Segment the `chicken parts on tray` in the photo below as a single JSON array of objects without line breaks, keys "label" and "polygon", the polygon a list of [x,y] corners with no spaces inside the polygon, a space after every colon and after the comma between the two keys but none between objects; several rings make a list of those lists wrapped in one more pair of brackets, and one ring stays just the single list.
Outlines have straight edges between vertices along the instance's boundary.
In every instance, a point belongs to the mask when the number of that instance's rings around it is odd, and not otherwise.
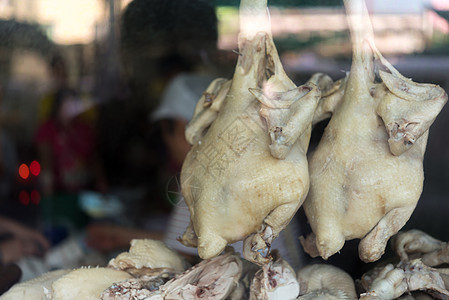
[{"label": "chicken parts on tray", "polygon": [[79,269],[69,270],[59,270],[46,273],[34,279],[14,285],[11,289],[0,297],[0,299],[5,300],[77,300],[81,299],[86,300],[96,300],[100,299],[100,294],[113,283],[129,279],[133,277],[126,272],[109,268],[95,267],[90,268],[84,267]]},{"label": "chicken parts on tray", "polygon": [[152,269],[171,269],[174,271],[181,272],[186,270],[189,265],[187,261],[177,252],[169,248],[161,241],[149,239],[133,239],[130,243],[130,249],[117,255],[117,256],[109,261],[108,266],[115,269],[125,271],[133,275],[137,276]]},{"label": "chicken parts on tray", "polygon": [[424,265],[420,259],[413,259],[415,260],[401,262],[395,266],[389,264],[382,268],[377,268],[366,274],[362,278],[362,283],[368,292],[360,294],[360,300],[384,300],[395,299],[407,292],[418,291],[424,291],[430,294],[436,299],[449,299],[449,291],[445,288],[445,283],[438,270]]},{"label": "chicken parts on tray", "polygon": [[289,222],[304,200],[309,187],[308,166],[306,156],[311,130],[311,122],[321,93],[318,87],[331,89],[333,83],[328,76],[316,75],[305,85],[297,87],[285,74],[272,39],[268,17],[266,0],[242,0],[240,7],[239,57],[232,81],[217,79],[210,85],[197,105],[193,118],[186,129],[186,136],[192,147],[184,162],[181,175],[182,191],[191,215],[191,222],[181,240],[184,245],[197,247],[200,257],[207,259],[220,254],[227,244],[244,239],[244,255],[246,259],[261,264],[268,262],[271,242]]},{"label": "chicken parts on tray", "polygon": [[440,265],[449,264],[449,243],[438,240],[422,231],[415,229],[403,232],[400,232],[392,238],[392,244],[395,251],[402,261],[407,261],[414,258],[420,258],[424,264],[431,267],[435,267]]},{"label": "chicken parts on tray", "polygon": [[249,300],[265,300],[278,299],[289,300],[296,299],[299,293],[300,286],[296,278],[295,270],[284,260],[280,256],[276,251],[273,256],[273,260],[261,267],[255,274],[251,284]]},{"label": "chicken parts on tray", "polygon": [[242,263],[238,255],[229,250],[227,253],[211,259],[203,261],[171,279],[167,280],[160,276],[142,276],[115,283],[102,293],[101,299],[106,300],[125,300],[142,299],[147,300],[192,299],[203,299],[218,300],[225,299],[232,296],[236,289],[242,270]]},{"label": "chicken parts on tray", "polygon": [[311,299],[320,300],[352,300],[357,299],[357,296],[354,282],[350,275],[341,269],[331,265],[323,264],[312,264],[300,269],[297,274],[298,281],[300,285],[300,296],[297,300],[307,300]]},{"label": "chicken parts on tray", "polygon": [[[316,150],[309,159],[309,166],[311,186],[304,207],[314,234],[302,242],[309,253],[315,253],[326,259],[340,250],[343,246],[346,240],[360,238],[359,255],[363,261],[370,262],[378,260],[384,252],[387,241],[403,227],[412,213],[422,192],[423,180],[423,158],[427,141],[429,127],[447,101],[447,94],[437,85],[416,83],[404,77],[386,61],[375,47],[372,29],[363,0],[345,0],[346,7],[353,45],[353,59],[351,69],[346,82],[342,99],[329,103],[335,106],[327,109],[333,114]],[[375,58],[380,64],[380,82],[377,83],[374,64]]]},{"label": "chicken parts on tray", "polygon": [[[391,241],[394,250],[400,259],[398,263],[394,264],[390,263],[385,266],[377,267],[364,274],[360,282],[362,287],[360,288],[367,292],[361,294],[361,299],[411,299],[419,299],[432,296],[432,299],[449,299],[449,269],[438,267],[446,265],[449,261],[449,251],[447,247],[447,243],[440,241],[419,230],[408,230],[410,231],[400,232],[393,237]],[[421,291],[416,295],[415,291]],[[406,297],[408,293],[410,297]]]}]

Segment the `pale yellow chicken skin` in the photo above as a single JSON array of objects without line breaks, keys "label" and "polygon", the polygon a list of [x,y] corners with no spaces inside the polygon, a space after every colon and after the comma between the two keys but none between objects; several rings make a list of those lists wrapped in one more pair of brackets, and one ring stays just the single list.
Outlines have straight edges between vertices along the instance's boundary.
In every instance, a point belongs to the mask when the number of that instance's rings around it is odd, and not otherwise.
[{"label": "pale yellow chicken skin", "polygon": [[[343,246],[346,240],[361,238],[359,253],[361,259],[368,262],[378,260],[383,253],[388,239],[402,228],[412,214],[422,191],[424,177],[422,163],[427,141],[429,127],[447,100],[447,95],[439,86],[427,84],[417,84],[398,73],[381,55],[374,46],[371,25],[362,0],[345,0],[353,42],[353,61],[342,99],[333,108],[332,117],[315,152],[309,158],[309,166],[311,185],[304,207],[315,237],[308,237],[314,241],[318,254],[326,259],[340,250]],[[387,71],[380,71],[381,82],[375,82],[373,58],[377,58]]]},{"label": "pale yellow chicken skin", "polygon": [[187,129],[186,136],[192,147],[184,162],[181,175],[182,192],[191,213],[191,223],[182,239],[183,244],[198,247],[199,255],[205,259],[218,255],[228,244],[245,239],[244,257],[258,263],[266,263],[269,259],[269,249],[271,242],[289,222],[304,200],[309,187],[308,165],[306,155],[311,129],[311,122],[320,94],[318,87],[323,77],[317,76],[314,81],[297,88],[284,72],[272,39],[266,11],[266,0],[242,0],[240,10],[242,31],[239,36],[239,57],[232,82],[220,79],[212,83],[197,106],[194,116]]}]

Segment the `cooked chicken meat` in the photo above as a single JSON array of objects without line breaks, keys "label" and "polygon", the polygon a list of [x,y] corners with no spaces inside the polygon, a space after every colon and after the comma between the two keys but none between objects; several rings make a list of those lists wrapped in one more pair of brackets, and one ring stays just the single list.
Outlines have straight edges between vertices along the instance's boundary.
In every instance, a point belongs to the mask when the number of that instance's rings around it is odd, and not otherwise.
[{"label": "cooked chicken meat", "polygon": [[16,284],[0,297],[1,300],[40,300],[45,299],[49,296],[51,288],[53,282],[70,272],[70,270],[57,270],[50,272],[46,273],[31,280]]},{"label": "cooked chicken meat", "polygon": [[119,270],[123,270],[131,273],[135,273],[142,268],[144,273],[146,269],[169,268],[181,272],[186,269],[187,263],[182,256],[175,251],[167,247],[163,242],[149,239],[135,239],[131,241],[131,246],[129,250],[120,254],[116,257],[110,260],[108,266]]},{"label": "cooked chicken meat", "polygon": [[165,298],[163,299],[224,299],[233,292],[238,283],[242,269],[242,264],[239,257],[233,253],[226,253],[212,259],[202,261],[174,279],[168,282],[164,285],[160,289]]},{"label": "cooked chicken meat", "polygon": [[368,292],[361,294],[360,300],[384,300],[395,299],[407,292],[416,291],[424,291],[432,295],[437,299],[448,299],[449,293],[440,274],[437,269],[431,268],[423,264],[418,258],[408,262],[401,262],[395,268],[391,263],[383,268],[372,271],[370,274],[365,274],[362,278],[362,282]]},{"label": "cooked chicken meat", "polygon": [[440,241],[419,230],[410,230],[405,232],[400,232],[392,238],[392,244],[394,249],[402,261],[406,261],[410,260],[410,257],[419,257],[425,265],[432,267],[449,263],[449,247],[448,243]]},{"label": "cooked chicken meat", "polygon": [[274,256],[274,260],[262,266],[262,267],[255,275],[252,281],[249,300],[268,300],[281,299],[285,300],[296,299],[299,293],[300,288],[297,280],[295,272],[289,264],[276,253]]},{"label": "cooked chicken meat", "polygon": [[217,300],[224,299],[233,294],[238,285],[242,270],[242,263],[239,257],[233,252],[229,252],[211,259],[203,261],[164,283],[166,278],[162,276],[145,276],[115,283],[102,294],[102,300],[132,300],[136,299],[155,300],[184,299],[188,300],[203,299]]},{"label": "cooked chicken meat", "polygon": [[[333,114],[318,146],[309,159],[310,180],[311,184],[309,193],[304,205],[305,211],[314,233],[303,243],[309,253],[316,253],[325,259],[339,251],[347,240],[360,238],[359,255],[363,261],[370,262],[378,260],[384,252],[387,241],[403,227],[411,215],[422,192],[423,180],[423,158],[427,141],[429,127],[447,101],[447,94],[437,85],[416,83],[400,74],[379,52],[375,47],[372,29],[364,2],[360,0],[345,0],[353,47],[353,54],[351,70],[345,84],[343,98],[338,101],[330,101],[326,112]],[[374,59],[380,64],[380,82],[376,81]]]},{"label": "cooked chicken meat", "polygon": [[158,296],[159,294],[159,288],[173,278],[178,274],[166,269],[154,269],[153,272],[149,272],[145,275],[140,276],[135,278],[131,278],[120,282],[116,282],[107,289],[103,291],[100,298],[103,300],[147,300],[152,298],[150,297],[156,297],[154,290]]},{"label": "cooked chicken meat", "polygon": [[102,268],[98,267],[96,268],[84,268],[76,269],[70,272],[53,282],[47,299],[58,300],[77,300],[81,299],[86,300],[98,300],[103,291],[114,283],[131,278],[131,275],[123,271],[115,270],[108,268]]},{"label": "cooked chicken meat", "polygon": [[298,299],[306,300],[307,299],[338,300],[349,299],[353,300],[357,298],[354,282],[350,275],[335,266],[322,264],[312,264],[300,269],[297,274],[298,281],[300,286],[300,295]]},{"label": "cooked chicken meat", "polygon": [[151,295],[151,291],[145,287],[145,281],[140,278],[132,278],[127,280],[115,283],[107,289],[103,291],[100,297],[101,300],[144,300],[148,299]]},{"label": "cooked chicken meat", "polygon": [[112,284],[118,282],[131,278],[131,275],[123,271],[97,267],[98,268],[83,268],[72,270],[59,270],[47,273],[36,278],[13,286],[9,291],[0,297],[3,300],[37,299],[66,300],[99,300],[102,292]]},{"label": "cooked chicken meat", "polygon": [[306,156],[311,130],[311,123],[316,106],[321,94],[317,85],[332,85],[327,76],[318,76],[303,86],[297,87],[285,74],[273,42],[267,12],[266,0],[242,0],[240,7],[239,57],[232,82],[220,79],[213,82],[199,102],[195,114],[186,131],[188,139],[193,145],[184,162],[181,175],[182,191],[191,215],[191,222],[182,238],[183,245],[198,247],[199,256],[206,259],[219,255],[228,244],[244,239],[244,255],[246,259],[262,264],[270,261],[269,250],[272,242],[290,221],[306,196],[309,185],[308,166]]},{"label": "cooked chicken meat", "polygon": [[396,299],[400,300],[431,300],[435,299],[431,296],[422,292],[414,292],[412,293],[408,293]]}]

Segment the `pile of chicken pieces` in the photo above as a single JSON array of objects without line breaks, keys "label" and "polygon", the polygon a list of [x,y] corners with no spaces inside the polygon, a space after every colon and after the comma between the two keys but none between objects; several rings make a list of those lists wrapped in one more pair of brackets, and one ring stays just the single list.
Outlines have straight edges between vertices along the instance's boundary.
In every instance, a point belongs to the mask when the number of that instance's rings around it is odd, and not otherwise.
[{"label": "pile of chicken pieces", "polygon": [[162,300],[177,299],[239,300],[244,299],[257,300],[280,299],[284,300],[303,299],[315,299],[316,294],[325,298],[334,295],[349,295],[355,299],[355,287],[350,277],[341,270],[328,265],[316,265],[305,268],[297,274],[293,268],[273,250],[273,260],[261,267],[243,259],[230,246],[219,256],[202,261],[190,267],[183,257],[158,240],[132,240],[130,249],[113,258],[106,267],[87,267],[71,270],[60,270],[49,272],[29,281],[17,284],[0,297],[1,300],[79,300]]},{"label": "pile of chicken pieces", "polygon": [[449,245],[417,230],[412,230],[394,235],[392,245],[399,259],[397,263],[378,266],[363,275],[361,279],[356,281],[343,270],[329,264],[317,263],[305,266],[296,271],[284,260],[276,250],[272,251],[273,258],[269,263],[259,266],[244,259],[230,247],[226,248],[224,253],[214,258],[203,260],[192,266],[181,256],[161,242],[149,239],[132,241],[130,249],[113,258],[106,267],[87,267],[71,270],[57,270],[42,275],[32,280],[17,284],[0,298],[2,300],[31,300],[35,299],[72,300],[78,299],[93,300],[159,300],[180,299],[239,300],[243,299],[258,300],[280,299],[284,300],[331,299],[339,300],[352,299],[377,300],[404,299],[449,299],[449,270],[439,266],[449,263]]},{"label": "pile of chicken pieces", "polygon": [[366,300],[389,299],[449,299],[449,269],[442,267],[449,263],[449,247],[447,242],[442,242],[419,230],[411,230],[404,232],[400,232],[392,238],[392,245],[395,252],[399,259],[398,263],[389,263],[375,268],[363,275],[360,284],[364,292],[360,295],[360,299]]}]

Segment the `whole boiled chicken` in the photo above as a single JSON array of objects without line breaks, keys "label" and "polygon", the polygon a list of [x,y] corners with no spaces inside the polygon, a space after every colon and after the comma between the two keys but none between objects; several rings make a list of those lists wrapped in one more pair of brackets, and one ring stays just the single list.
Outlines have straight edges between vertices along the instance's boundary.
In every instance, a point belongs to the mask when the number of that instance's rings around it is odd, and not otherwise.
[{"label": "whole boiled chicken", "polygon": [[270,260],[269,250],[271,243],[285,227],[303,202],[309,187],[309,178],[306,154],[310,138],[312,118],[322,90],[332,90],[333,84],[329,77],[317,73],[307,84],[298,87],[289,79],[284,71],[272,39],[266,0],[242,0],[240,6],[239,56],[232,81],[217,78],[204,93],[195,110],[193,118],[186,130],[186,136],[192,147],[184,162],[181,175],[182,192],[191,214],[191,222],[181,239],[182,244],[197,247],[200,257],[206,259],[219,255],[228,244],[244,239],[244,258],[262,264]]},{"label": "whole boiled chicken", "polygon": [[[384,252],[387,241],[402,228],[412,214],[422,191],[423,183],[423,158],[426,146],[429,128],[447,100],[447,94],[437,85],[416,83],[400,74],[379,52],[375,47],[371,23],[363,0],[345,0],[346,7],[353,45],[353,54],[351,70],[346,80],[342,100],[329,102],[333,105],[322,112],[331,112],[332,116],[315,151],[309,158],[309,166],[311,186],[304,207],[314,235],[309,236],[303,243],[309,253],[315,253],[325,259],[339,251],[347,240],[360,238],[359,255],[363,261],[370,262],[378,260]],[[379,72],[375,73],[375,62],[379,63]],[[381,78],[377,82],[377,75]]]}]

